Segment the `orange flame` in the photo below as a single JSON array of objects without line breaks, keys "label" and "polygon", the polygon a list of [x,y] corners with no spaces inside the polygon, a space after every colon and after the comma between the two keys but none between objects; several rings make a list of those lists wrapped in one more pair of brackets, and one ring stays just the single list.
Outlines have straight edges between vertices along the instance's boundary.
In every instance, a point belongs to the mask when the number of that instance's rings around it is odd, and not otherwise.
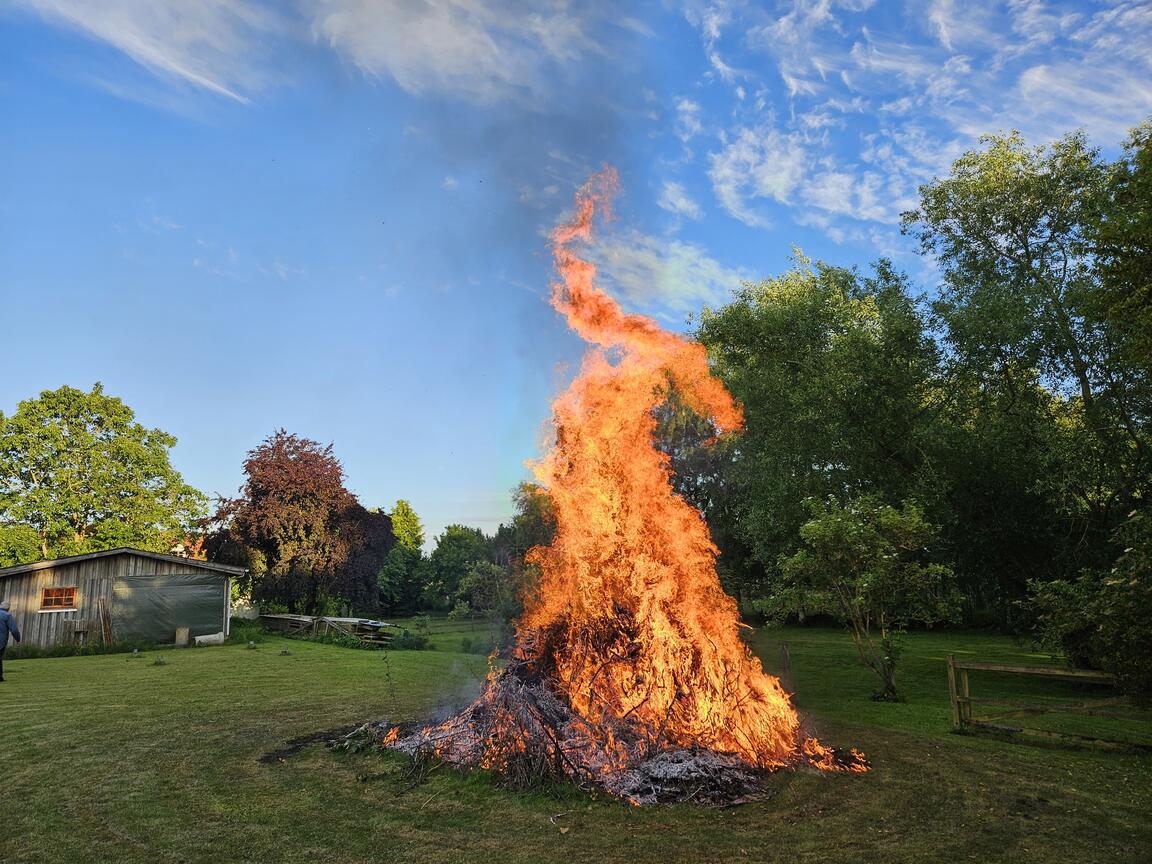
[{"label": "orange flame", "polygon": [[605,168],[578,192],[575,218],[553,232],[553,251],[561,280],[553,286],[552,304],[582,337],[601,346],[589,353],[577,378],[555,403],[556,445],[535,469],[538,479],[551,491],[558,528],[553,546],[532,551],[542,574],[539,597],[519,621],[519,631],[544,631],[561,622],[564,643],[558,650],[557,684],[584,719],[626,718],[671,744],[735,753],[756,766],[779,765],[795,754],[798,718],[778,680],[766,674],[739,637],[738,606],[721,588],[715,568],[716,549],[700,513],[672,491],[668,457],[654,446],[655,414],[670,379],[695,411],[712,419],[721,433],[742,427],[742,411],[709,368],[704,346],[663,330],[647,317],[624,314],[616,302],[595,285],[596,268],[573,250],[574,243],[590,239],[595,215],[605,208],[618,183],[615,172]]},{"label": "orange flame", "polygon": [[596,267],[577,253],[576,246],[591,239],[595,216],[606,214],[619,178],[607,168],[593,176],[577,193],[575,217],[552,232],[552,244],[559,280],[553,285],[552,304],[585,340],[595,344],[569,389],[554,401],[555,444],[534,470],[551,494],[557,529],[552,546],[532,549],[528,559],[540,567],[541,582],[517,624],[514,675],[494,670],[481,697],[468,709],[443,725],[420,732],[403,747],[429,749],[446,760],[504,771],[527,756],[555,764],[563,774],[597,781],[627,797],[623,773],[663,751],[704,750],[756,768],[776,768],[802,759],[826,771],[868,770],[862,754],[836,751],[800,734],[799,717],[777,678],[767,674],[739,636],[738,605],[722,590],[714,564],[718,551],[699,512],[672,491],[669,458],[655,447],[655,408],[665,399],[670,381],[694,411],[711,419],[720,434],[739,431],[743,422],[741,408],[711,372],[704,346],[663,330],[650,318],[627,314],[595,284]]}]

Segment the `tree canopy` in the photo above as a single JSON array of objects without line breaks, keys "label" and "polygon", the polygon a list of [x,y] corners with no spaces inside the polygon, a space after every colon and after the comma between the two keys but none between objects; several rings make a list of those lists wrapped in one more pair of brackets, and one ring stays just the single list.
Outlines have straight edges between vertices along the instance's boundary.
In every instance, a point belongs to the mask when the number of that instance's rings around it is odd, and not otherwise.
[{"label": "tree canopy", "polygon": [[[798,256],[788,272],[742,288],[726,306],[704,310],[696,331],[719,375],[745,408],[746,431],[732,440],[715,441],[710,425],[679,403],[673,390],[659,414],[658,432],[679,492],[705,514],[721,552],[720,573],[746,604],[761,605],[806,575],[834,573],[833,559],[882,522],[920,522],[931,537],[933,561],[953,573],[966,621],[1031,630],[1039,615],[1041,634],[1079,660],[1115,670],[1129,681],[1148,681],[1146,666],[1130,663],[1148,626],[1139,606],[1152,582],[1147,526],[1152,483],[1152,386],[1149,381],[1150,141],[1152,124],[1136,129],[1122,157],[1109,163],[1078,133],[1035,147],[1017,133],[988,136],[954,163],[949,173],[921,187],[919,206],[904,215],[904,227],[937,266],[942,280],[931,298],[914,295],[906,278],[881,259],[867,274]],[[821,537],[836,535],[841,550],[820,549]],[[818,515],[802,506],[805,498],[822,503]]]},{"label": "tree canopy", "polygon": [[400,499],[396,503],[389,515],[392,521],[392,529],[398,545],[410,550],[419,550],[423,546],[425,538],[422,523],[408,500]]},{"label": "tree canopy", "polygon": [[837,500],[806,502],[812,518],[799,529],[803,547],[782,561],[781,603],[799,603],[814,611],[829,612],[848,625],[862,659],[877,675],[881,685],[876,697],[889,702],[898,699],[895,675],[901,631],[911,622],[930,624],[951,619],[956,611],[951,568],[931,560],[937,529],[925,521],[923,511],[913,503],[894,508],[867,494],[842,505]]},{"label": "tree canopy", "polygon": [[289,610],[315,614],[331,603],[346,605],[358,613],[371,614],[379,610],[378,573],[394,541],[390,517],[366,510],[344,486],[344,472],[331,447],[279,429],[248,454],[243,467],[247,479],[238,498],[221,501],[213,520],[216,527],[208,554],[219,561],[243,557],[249,567],[253,599],[284,604]]},{"label": "tree canopy", "polygon": [[203,514],[206,498],[185,482],[170,462],[170,450],[177,444],[173,435],[138,424],[131,408],[96,384],[87,392],[68,386],[42,392],[38,398],[22,401],[10,417],[0,413],[0,524],[7,539],[0,541],[9,556],[27,557],[30,551],[28,530],[35,532],[38,557],[47,558],[127,546],[168,553]]}]

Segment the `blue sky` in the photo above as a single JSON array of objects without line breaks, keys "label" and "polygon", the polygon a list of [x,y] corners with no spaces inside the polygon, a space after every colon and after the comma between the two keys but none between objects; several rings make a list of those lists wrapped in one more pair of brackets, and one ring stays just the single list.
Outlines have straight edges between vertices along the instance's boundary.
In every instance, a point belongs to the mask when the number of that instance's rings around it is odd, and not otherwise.
[{"label": "blue sky", "polygon": [[174,462],[189,482],[210,493],[234,493],[244,453],[279,426],[335,446],[353,489],[369,507],[410,498],[432,535],[453,521],[492,530],[511,513],[508,492],[544,444],[549,401],[569,377],[583,349],[546,303],[551,275],[545,237],[585,175],[607,161],[620,169],[623,187],[616,220],[595,251],[609,289],[627,305],[680,329],[703,304],[721,304],[735,285],[783,271],[792,245],[834,263],[857,266],[888,255],[929,292],[934,276],[896,225],[921,183],[940,173],[982,133],[1016,127],[1038,143],[1080,127],[1109,155],[1152,107],[1152,3],[928,0],[753,3],[445,0],[0,0],[0,410],[61,383],[87,388],[97,379],[136,410],[141,421],[177,435]]}]

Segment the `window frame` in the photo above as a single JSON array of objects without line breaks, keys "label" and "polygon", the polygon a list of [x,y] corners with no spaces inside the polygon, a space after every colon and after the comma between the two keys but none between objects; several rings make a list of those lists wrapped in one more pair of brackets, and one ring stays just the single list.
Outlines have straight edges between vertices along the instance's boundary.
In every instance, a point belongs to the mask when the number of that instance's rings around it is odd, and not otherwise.
[{"label": "window frame", "polygon": [[[78,591],[78,586],[48,586],[41,589],[41,594],[39,612],[44,613],[64,612],[77,611],[76,598]],[[67,602],[55,602],[57,601],[69,601]]]}]

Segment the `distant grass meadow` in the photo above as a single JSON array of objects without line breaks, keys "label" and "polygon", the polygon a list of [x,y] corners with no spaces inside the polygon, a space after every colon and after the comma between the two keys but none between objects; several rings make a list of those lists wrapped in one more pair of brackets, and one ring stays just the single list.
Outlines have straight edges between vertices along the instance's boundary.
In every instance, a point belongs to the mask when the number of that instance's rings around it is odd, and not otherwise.
[{"label": "distant grass meadow", "polygon": [[[0,861],[13,864],[60,862],[492,862],[987,862],[1152,861],[1152,756],[1038,746],[951,733],[944,660],[947,654],[1022,664],[1050,661],[1004,637],[943,632],[910,635],[898,679],[908,701],[893,705],[871,702],[872,682],[843,630],[791,628],[756,631],[751,642],[770,670],[779,671],[781,641],[788,642],[795,699],[812,731],[831,744],[858,746],[874,761],[874,771],[862,776],[825,775],[807,769],[774,775],[769,801],[725,809],[680,805],[639,809],[565,788],[528,794],[500,789],[490,778],[436,769],[418,786],[405,779],[405,761],[396,756],[335,754],[316,744],[268,765],[259,758],[295,737],[371,719],[417,720],[469,697],[487,670],[484,656],[460,652],[462,639],[478,639],[477,624],[436,620],[431,629],[435,650],[375,652],[267,636],[257,643],[115,655],[13,661],[5,664],[9,682],[0,685]],[[1053,719],[1059,728],[1127,734],[1135,740],[1152,740],[1152,721],[1136,714],[1131,721]],[[1040,680],[1026,682],[1030,699],[1085,699],[1085,691]],[[974,673],[973,695],[1019,692],[1019,681]]]}]

